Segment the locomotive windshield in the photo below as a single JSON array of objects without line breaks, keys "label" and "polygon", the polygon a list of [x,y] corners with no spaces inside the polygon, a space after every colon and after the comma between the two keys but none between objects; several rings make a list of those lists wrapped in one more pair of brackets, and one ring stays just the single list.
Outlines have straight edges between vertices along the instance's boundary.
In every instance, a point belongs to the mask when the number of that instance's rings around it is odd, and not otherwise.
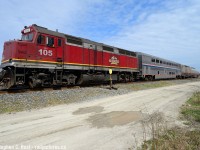
[{"label": "locomotive windshield", "polygon": [[32,41],[33,39],[33,33],[28,33],[30,34],[22,34],[21,40],[26,41]]}]

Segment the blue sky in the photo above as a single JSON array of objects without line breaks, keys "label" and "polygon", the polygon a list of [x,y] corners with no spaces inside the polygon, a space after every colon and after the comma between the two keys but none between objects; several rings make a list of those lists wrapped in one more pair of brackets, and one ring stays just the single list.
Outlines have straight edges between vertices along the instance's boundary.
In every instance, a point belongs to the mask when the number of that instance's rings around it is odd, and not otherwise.
[{"label": "blue sky", "polygon": [[48,28],[54,30],[58,29],[61,32],[81,37],[87,38],[92,40],[135,51],[139,51],[154,55],[194,67],[200,71],[200,63],[199,59],[200,55],[200,0],[66,0],[36,0],[32,1],[22,0],[1,0],[0,19],[1,20],[0,27],[0,53],[2,53],[3,45],[4,41],[11,39],[19,39],[21,36],[21,30],[26,25],[37,24]]}]

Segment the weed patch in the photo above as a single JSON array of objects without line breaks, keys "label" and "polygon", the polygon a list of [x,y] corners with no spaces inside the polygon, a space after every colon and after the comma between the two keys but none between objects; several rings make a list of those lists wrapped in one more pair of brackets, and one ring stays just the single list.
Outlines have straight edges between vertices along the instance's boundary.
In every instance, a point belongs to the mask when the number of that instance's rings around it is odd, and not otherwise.
[{"label": "weed patch", "polygon": [[200,146],[200,131],[196,130],[195,131],[191,131],[176,127],[176,128],[171,129],[166,131],[163,135],[148,141],[144,141],[144,142],[141,149],[144,150],[165,150],[184,150],[188,149],[189,150],[198,149]]},{"label": "weed patch", "polygon": [[187,101],[185,105],[183,105],[181,109],[181,113],[182,113],[184,117],[192,123],[194,121],[199,122],[200,124],[200,92],[195,92],[191,98]]},{"label": "weed patch", "polygon": [[187,124],[188,126],[187,128],[183,128],[177,127],[170,129],[168,129],[165,123],[165,122],[159,114],[154,114],[150,116],[150,119],[145,122],[142,123],[143,133],[146,138],[147,128],[151,129],[150,130],[150,136],[153,137],[149,140],[145,140],[147,139],[143,137],[144,141],[141,147],[136,149],[141,150],[173,150],[171,149],[180,150],[195,150],[200,148],[200,130],[199,126],[200,120],[200,92],[195,92],[192,96],[181,108],[181,113],[188,122]]}]

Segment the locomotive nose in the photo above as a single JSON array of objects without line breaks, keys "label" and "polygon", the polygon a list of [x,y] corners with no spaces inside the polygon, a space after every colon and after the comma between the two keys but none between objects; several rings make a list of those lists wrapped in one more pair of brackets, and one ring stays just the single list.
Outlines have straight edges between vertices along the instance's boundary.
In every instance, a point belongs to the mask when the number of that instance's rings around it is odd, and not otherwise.
[{"label": "locomotive nose", "polygon": [[10,59],[15,58],[16,51],[17,47],[17,41],[8,41],[10,42],[5,42],[4,44],[4,48],[3,52],[2,59],[1,63],[5,63],[9,61]]}]

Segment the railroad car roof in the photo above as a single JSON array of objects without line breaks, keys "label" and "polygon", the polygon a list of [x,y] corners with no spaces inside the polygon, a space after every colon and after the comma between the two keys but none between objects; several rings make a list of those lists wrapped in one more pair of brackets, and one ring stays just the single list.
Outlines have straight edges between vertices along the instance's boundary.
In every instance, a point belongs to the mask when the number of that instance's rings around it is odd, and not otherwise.
[{"label": "railroad car roof", "polygon": [[147,56],[161,60],[170,62],[171,63],[175,63],[181,65],[181,64],[170,60],[164,59],[160,57],[148,54],[140,52],[136,52],[138,56],[139,55],[143,55]]}]

